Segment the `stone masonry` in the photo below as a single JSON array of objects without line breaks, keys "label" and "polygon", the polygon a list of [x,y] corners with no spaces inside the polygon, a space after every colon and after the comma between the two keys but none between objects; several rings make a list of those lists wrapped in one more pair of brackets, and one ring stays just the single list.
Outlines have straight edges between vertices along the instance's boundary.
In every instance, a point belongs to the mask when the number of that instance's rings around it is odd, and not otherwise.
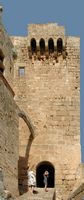
[{"label": "stone masonry", "polygon": [[[32,24],[28,26],[28,36],[22,37],[12,36],[11,39],[15,48],[17,51],[17,59],[14,63],[14,72],[13,87],[15,94],[15,100],[20,109],[24,111],[30,118],[34,126],[36,132],[36,136],[28,150],[28,145],[30,141],[28,130],[28,128],[22,119],[19,124],[20,133],[19,144],[19,154],[20,160],[22,157],[22,165],[23,171],[25,168],[25,162],[23,162],[25,155],[27,149],[26,159],[30,166],[30,168],[36,171],[37,185],[40,185],[39,181],[39,177],[40,169],[44,170],[46,166],[46,168],[50,170],[50,176],[53,175],[53,185],[56,189],[56,200],[66,199],[73,189],[75,183],[76,173],[78,167],[81,159],[80,154],[81,149],[80,148],[80,41],[79,37],[66,36],[64,27],[52,23],[50,24]],[[51,182],[49,186],[52,186]]]},{"label": "stone masonry", "polygon": [[[19,195],[18,188],[18,169],[19,149],[19,136],[18,132],[19,128],[18,106],[16,104],[14,100],[14,93],[12,89],[13,87],[13,64],[14,60],[13,53],[12,48],[13,50],[13,45],[7,33],[2,24],[0,18],[0,200],[1,198],[1,197],[6,199],[10,197],[12,199],[11,195],[15,196]],[[0,6],[0,10],[1,12],[1,8]]]},{"label": "stone masonry", "polygon": [[0,74],[0,168],[4,169],[3,170],[3,174],[4,188],[5,190],[9,190],[13,195],[18,195],[18,145],[19,141],[18,132],[18,125],[19,127],[18,119],[17,106],[13,98],[13,92],[8,83],[1,73]]},{"label": "stone masonry", "polygon": [[3,62],[5,69],[4,73],[5,77],[13,89],[13,82],[14,66],[13,68],[14,62],[14,54],[15,56],[14,52],[14,48],[12,43],[3,25],[1,21],[0,22],[0,48],[4,54],[4,60]]}]

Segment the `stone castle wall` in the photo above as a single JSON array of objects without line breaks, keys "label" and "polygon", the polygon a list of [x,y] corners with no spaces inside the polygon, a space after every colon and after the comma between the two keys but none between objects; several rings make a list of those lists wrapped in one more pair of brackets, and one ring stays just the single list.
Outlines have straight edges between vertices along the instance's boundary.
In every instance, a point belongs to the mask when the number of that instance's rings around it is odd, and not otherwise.
[{"label": "stone castle wall", "polygon": [[72,194],[67,200],[83,200],[84,198],[84,183],[80,184],[80,185]]},{"label": "stone castle wall", "polygon": [[7,80],[11,86],[12,88],[13,86],[13,81],[14,71],[13,64],[14,66],[13,51],[13,45],[10,39],[10,38],[7,33],[2,23],[0,21],[0,48],[4,54],[4,59],[3,63],[5,67],[4,75]]},{"label": "stone castle wall", "polygon": [[[31,168],[36,170],[38,165],[44,161],[48,161],[54,166],[55,172],[55,181],[57,196],[57,198],[61,199],[61,197],[68,195],[72,189],[75,182],[75,174],[81,159],[80,156],[80,57],[79,59],[80,51],[80,39],[77,37],[73,37],[65,36],[64,28],[54,24],[48,25],[29,25],[29,33],[28,37],[13,37],[11,38],[16,49],[17,49],[18,57],[14,67],[14,83],[15,99],[18,105],[29,115],[32,122],[34,124],[37,136],[34,140],[30,149],[28,160]],[[64,49],[65,57],[60,53],[56,54],[56,48],[57,40],[60,36],[63,41],[63,45]],[[42,37],[45,40],[47,55],[43,54],[38,56],[39,52],[39,42]],[[23,136],[27,129],[24,124],[21,124],[22,128],[22,133],[20,136],[21,143],[20,150],[21,151],[26,148],[27,142],[23,143]],[[48,41],[52,36],[55,46],[55,53],[49,55],[48,48]],[[36,39],[37,48],[37,52],[32,55],[30,41],[32,38]],[[20,73],[21,67],[23,71],[21,75]]]},{"label": "stone castle wall", "polygon": [[18,132],[18,126],[19,126],[17,110],[17,106],[13,98],[13,94],[14,94],[8,83],[1,73],[0,74],[0,168],[2,168],[4,179],[3,177],[4,185],[4,189],[10,191],[10,193],[14,196],[18,195],[18,162],[19,156],[18,154],[19,150],[18,145],[19,141]]}]

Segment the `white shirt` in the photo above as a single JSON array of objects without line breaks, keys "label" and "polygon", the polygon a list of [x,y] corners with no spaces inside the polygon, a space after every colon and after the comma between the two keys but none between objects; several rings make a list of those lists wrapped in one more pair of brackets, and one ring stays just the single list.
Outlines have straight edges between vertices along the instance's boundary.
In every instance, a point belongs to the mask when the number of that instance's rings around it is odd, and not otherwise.
[{"label": "white shirt", "polygon": [[33,171],[28,171],[28,185],[31,186],[35,186],[36,184],[36,179],[35,175]]}]

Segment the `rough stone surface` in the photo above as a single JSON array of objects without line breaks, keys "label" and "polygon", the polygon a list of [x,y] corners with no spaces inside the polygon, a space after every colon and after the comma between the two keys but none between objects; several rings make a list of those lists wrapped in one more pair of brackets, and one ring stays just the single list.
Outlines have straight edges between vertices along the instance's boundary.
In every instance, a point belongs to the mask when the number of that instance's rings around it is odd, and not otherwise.
[{"label": "rough stone surface", "polygon": [[46,192],[45,193],[44,188],[38,188],[37,190],[36,188],[37,194],[31,194],[31,192],[27,192],[26,194],[22,195],[18,198],[14,199],[17,200],[55,200],[55,189],[53,188],[49,188],[48,192]]},{"label": "rough stone surface", "polygon": [[80,184],[80,185],[72,194],[67,200],[83,200],[84,198],[84,183]]},{"label": "rough stone surface", "polygon": [[14,67],[14,62],[12,48],[13,50],[13,45],[10,39],[10,38],[7,33],[2,23],[0,21],[0,48],[4,54],[5,57],[3,63],[5,67],[4,75],[11,86],[13,87],[13,79],[14,69],[13,65]]},{"label": "rough stone surface", "polygon": [[9,191],[10,191],[11,194],[17,195],[18,193],[18,145],[19,141],[18,132],[18,128],[19,124],[18,121],[17,106],[13,98],[13,94],[12,93],[9,89],[9,85],[5,84],[5,78],[3,78],[3,75],[0,75],[0,166],[3,170],[3,180],[4,188]]}]

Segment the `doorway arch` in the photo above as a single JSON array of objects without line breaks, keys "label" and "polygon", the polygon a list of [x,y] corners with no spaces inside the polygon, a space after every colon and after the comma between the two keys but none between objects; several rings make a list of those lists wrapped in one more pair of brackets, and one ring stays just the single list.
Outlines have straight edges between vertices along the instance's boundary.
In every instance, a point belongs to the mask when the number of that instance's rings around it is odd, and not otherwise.
[{"label": "doorway arch", "polygon": [[39,163],[36,168],[36,179],[37,187],[43,188],[44,186],[43,179],[43,175],[46,170],[49,172],[48,183],[48,187],[50,188],[54,188],[55,184],[55,170],[53,165],[51,165],[53,164],[47,161],[42,161],[44,162]]}]

